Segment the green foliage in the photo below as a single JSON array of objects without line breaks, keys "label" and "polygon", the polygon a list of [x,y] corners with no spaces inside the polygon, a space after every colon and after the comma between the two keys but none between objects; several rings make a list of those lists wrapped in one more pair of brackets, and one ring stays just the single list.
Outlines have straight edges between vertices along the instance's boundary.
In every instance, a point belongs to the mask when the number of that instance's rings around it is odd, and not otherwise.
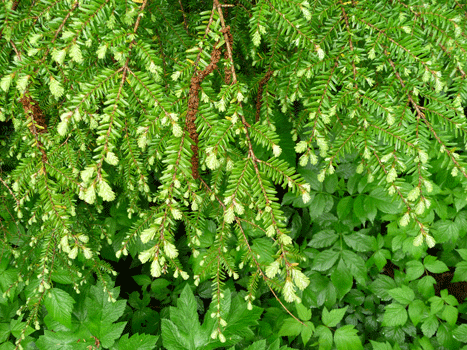
[{"label": "green foliage", "polygon": [[198,319],[197,308],[197,304],[190,287],[186,285],[181,294],[177,302],[178,308],[170,307],[170,319],[162,319],[162,337],[164,347],[169,350],[196,349],[215,349],[236,344],[241,340],[252,336],[253,334],[249,327],[258,323],[256,321],[260,316],[263,310],[255,306],[251,311],[247,310],[247,306],[245,302],[240,300],[238,295],[231,300],[230,289],[225,289],[221,315],[221,322],[225,323],[226,327],[222,335],[218,341],[216,338],[217,327],[215,321],[217,305],[213,303],[206,314],[203,324],[201,326]]},{"label": "green foliage", "polygon": [[[239,0],[232,2],[185,0],[42,0],[0,1],[0,295],[0,349],[265,349],[316,348],[321,350],[372,349],[465,349],[467,345],[466,310],[467,280],[467,172],[465,107],[467,99],[467,7],[460,0],[354,1]],[[133,277],[139,289],[122,296],[115,285],[116,265],[127,258],[142,271]]]},{"label": "green foliage", "polygon": [[[122,300],[112,302],[109,297],[109,293],[118,296],[119,292],[118,288],[112,288],[105,293],[103,285],[99,284],[81,288],[81,293],[77,294],[72,289],[61,286],[53,288],[43,302],[47,312],[43,320],[46,329],[41,336],[30,327],[24,328],[28,324],[15,319],[8,323],[1,323],[1,333],[4,350],[8,348],[8,344],[14,347],[12,343],[5,342],[11,335],[20,339],[24,333],[23,347],[43,350],[50,349],[89,349],[89,342],[93,349],[98,347],[117,349],[121,350],[134,348],[143,349],[153,349],[158,337],[147,334],[142,335],[136,334],[129,338],[128,334],[122,335],[126,322],[116,322],[124,312],[126,301]],[[2,316],[3,316],[9,305],[2,304]],[[33,332],[37,335],[36,341],[30,336]],[[15,296],[16,305],[18,301]],[[2,322],[6,319],[2,317]]]}]

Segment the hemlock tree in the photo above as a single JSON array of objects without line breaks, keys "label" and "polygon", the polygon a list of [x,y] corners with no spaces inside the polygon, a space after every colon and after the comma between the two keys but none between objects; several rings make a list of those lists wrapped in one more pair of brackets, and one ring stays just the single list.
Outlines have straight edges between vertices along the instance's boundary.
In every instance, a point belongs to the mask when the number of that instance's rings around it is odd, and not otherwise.
[{"label": "hemlock tree", "polygon": [[[467,128],[463,107],[467,99],[467,5],[456,0],[354,1],[237,0],[231,3],[214,1],[21,0],[0,2],[0,14],[0,119],[4,130],[0,145],[1,234],[2,264],[9,261],[20,278],[0,284],[5,299],[28,285],[26,300],[17,313],[27,315],[25,324],[41,329],[41,306],[65,275],[76,291],[94,273],[111,302],[117,300],[109,284],[112,267],[99,256],[106,244],[118,258],[129,253],[150,266],[151,275],[156,278],[168,274],[198,282],[212,278],[217,321],[213,337],[224,341],[225,322],[221,316],[224,280],[237,277],[246,270],[249,276],[246,301],[252,309],[259,281],[288,303],[298,300],[311,279],[301,271],[302,249],[293,242],[281,204],[282,188],[290,192],[286,198],[300,207],[335,205],[320,198],[320,183],[339,172],[363,174],[364,184],[375,184],[379,194],[396,204],[396,210],[386,220],[397,221],[403,237],[415,246],[433,247],[437,239],[430,233],[433,211],[433,194],[442,192],[446,183],[434,184],[432,167],[447,168],[465,191],[467,184],[466,156],[463,152]],[[183,222],[191,265],[180,262],[182,247],[174,238]],[[132,225],[128,230],[120,232],[109,210],[125,210]],[[359,286],[367,283],[349,266]],[[26,326],[17,337],[17,345],[29,332]],[[348,210],[344,201],[337,209],[341,214]],[[371,212],[371,202],[358,204]]]}]

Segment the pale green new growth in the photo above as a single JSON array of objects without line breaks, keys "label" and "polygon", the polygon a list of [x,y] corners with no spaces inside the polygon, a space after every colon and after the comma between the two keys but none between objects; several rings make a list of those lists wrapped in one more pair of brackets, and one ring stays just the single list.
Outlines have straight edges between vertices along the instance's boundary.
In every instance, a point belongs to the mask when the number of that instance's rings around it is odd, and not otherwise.
[{"label": "pale green new growth", "polygon": [[[314,201],[314,185],[339,171],[339,164],[346,156],[356,157],[355,168],[369,182],[377,183],[404,207],[404,214],[394,219],[402,227],[408,226],[417,232],[413,244],[435,246],[421,217],[429,206],[434,181],[429,163],[439,157],[467,189],[466,156],[453,148],[454,140],[466,140],[467,124],[462,106],[467,101],[467,8],[461,1],[299,1],[279,0],[233,1],[225,7],[217,1],[188,1],[190,12],[182,14],[177,1],[84,0],[56,1],[0,1],[0,121],[11,122],[12,129],[0,145],[3,226],[20,225],[24,230],[20,256],[16,259],[21,279],[39,281],[38,292],[45,293],[53,286],[52,271],[63,268],[71,277],[76,291],[84,279],[77,270],[84,266],[105,285],[112,267],[99,257],[106,241],[118,258],[129,253],[149,265],[154,278],[170,273],[196,282],[212,279],[214,299],[219,308],[225,278],[245,273],[250,310],[260,280],[287,302],[298,301],[311,280],[299,270],[300,249],[293,241],[277,194],[281,186],[305,204]],[[173,237],[183,223],[193,261],[192,276],[178,258],[183,248]],[[122,233],[116,229],[108,210],[127,213],[130,228]],[[2,248],[18,256],[18,242],[0,237]],[[223,318],[211,337],[225,343]],[[28,300],[31,318],[36,317],[41,305]],[[316,178],[304,178],[297,169],[312,171]],[[262,237],[263,248],[254,239]]]}]

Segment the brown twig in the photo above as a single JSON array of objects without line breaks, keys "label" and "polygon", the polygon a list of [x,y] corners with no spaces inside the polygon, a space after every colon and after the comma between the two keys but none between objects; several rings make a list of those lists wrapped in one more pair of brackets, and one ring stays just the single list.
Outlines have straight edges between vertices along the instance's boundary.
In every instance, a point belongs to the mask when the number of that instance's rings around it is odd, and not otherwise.
[{"label": "brown twig", "polygon": [[228,57],[230,59],[231,63],[231,70],[233,78],[232,84],[235,84],[237,81],[234,65],[232,53],[232,47],[230,42],[229,33],[230,26],[226,27],[222,9],[222,5],[220,5],[218,0],[214,0],[214,5],[218,12],[222,27],[221,31],[224,35]]},{"label": "brown twig", "polygon": [[270,69],[266,74],[264,78],[260,81],[258,89],[256,105],[256,122],[258,122],[260,118],[260,111],[262,103],[262,99],[263,89],[264,86],[268,81],[272,75],[272,71]]},{"label": "brown twig", "polygon": [[47,132],[47,125],[45,117],[37,102],[30,95],[28,91],[20,98],[20,101],[23,106],[23,108],[28,119],[30,119],[28,125],[30,132],[35,136],[36,142],[38,148],[42,154],[42,160],[44,163],[47,162],[47,155],[44,146],[38,138],[38,134],[42,134]]},{"label": "brown twig", "polygon": [[204,78],[217,68],[217,64],[220,58],[221,51],[217,47],[218,43],[217,42],[211,54],[211,61],[205,69],[197,73],[191,78],[189,95],[188,106],[188,110],[186,120],[186,126],[191,138],[194,143],[191,147],[193,154],[191,159],[192,169],[192,175],[194,179],[198,179],[200,177],[198,167],[199,167],[198,140],[198,134],[196,130],[195,119],[196,121],[196,115],[198,111],[199,99],[199,93],[200,85]]},{"label": "brown twig", "polygon": [[[230,31],[230,26],[228,26],[224,29],[220,31],[225,34],[227,34],[228,40],[230,47],[234,46],[233,45],[233,37]],[[231,82],[232,72],[233,71],[226,66],[224,68],[225,78],[225,82],[226,84],[230,84]],[[229,60],[229,55],[228,50],[225,50],[224,53],[224,58],[225,60]]]},{"label": "brown twig", "polygon": [[188,35],[189,35],[188,24],[187,25],[186,15],[183,8],[181,0],[179,0],[179,2],[182,14],[183,15],[184,27]]},{"label": "brown twig", "polygon": [[[39,106],[37,101],[33,99],[30,95],[29,90],[26,90],[23,95],[19,100],[23,107],[27,119],[30,119],[28,126],[31,133],[33,134],[36,141],[35,146],[36,144],[42,155],[42,160],[44,163],[47,162],[47,155],[45,151],[45,148],[42,143],[38,138],[38,134],[43,134],[47,132],[47,123],[43,112]],[[10,42],[20,62],[22,59],[21,54],[16,47],[13,41]],[[16,9],[20,1],[15,1],[12,6],[12,10]]]}]

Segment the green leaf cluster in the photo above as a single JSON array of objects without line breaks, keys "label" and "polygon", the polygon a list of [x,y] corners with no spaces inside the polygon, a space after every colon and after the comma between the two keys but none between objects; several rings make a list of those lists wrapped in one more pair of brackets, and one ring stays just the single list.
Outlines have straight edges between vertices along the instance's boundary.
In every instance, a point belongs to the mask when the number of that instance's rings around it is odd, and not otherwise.
[{"label": "green leaf cluster", "polygon": [[[419,1],[258,0],[254,1],[184,0],[6,0],[0,2],[0,276],[0,349],[148,348],[189,349],[207,348],[278,349],[315,347],[319,349],[462,349],[467,341],[464,328],[467,273],[467,152],[467,66],[467,5],[455,0]],[[115,285],[116,266],[127,258],[142,271],[134,278],[140,290],[121,297]]]}]

